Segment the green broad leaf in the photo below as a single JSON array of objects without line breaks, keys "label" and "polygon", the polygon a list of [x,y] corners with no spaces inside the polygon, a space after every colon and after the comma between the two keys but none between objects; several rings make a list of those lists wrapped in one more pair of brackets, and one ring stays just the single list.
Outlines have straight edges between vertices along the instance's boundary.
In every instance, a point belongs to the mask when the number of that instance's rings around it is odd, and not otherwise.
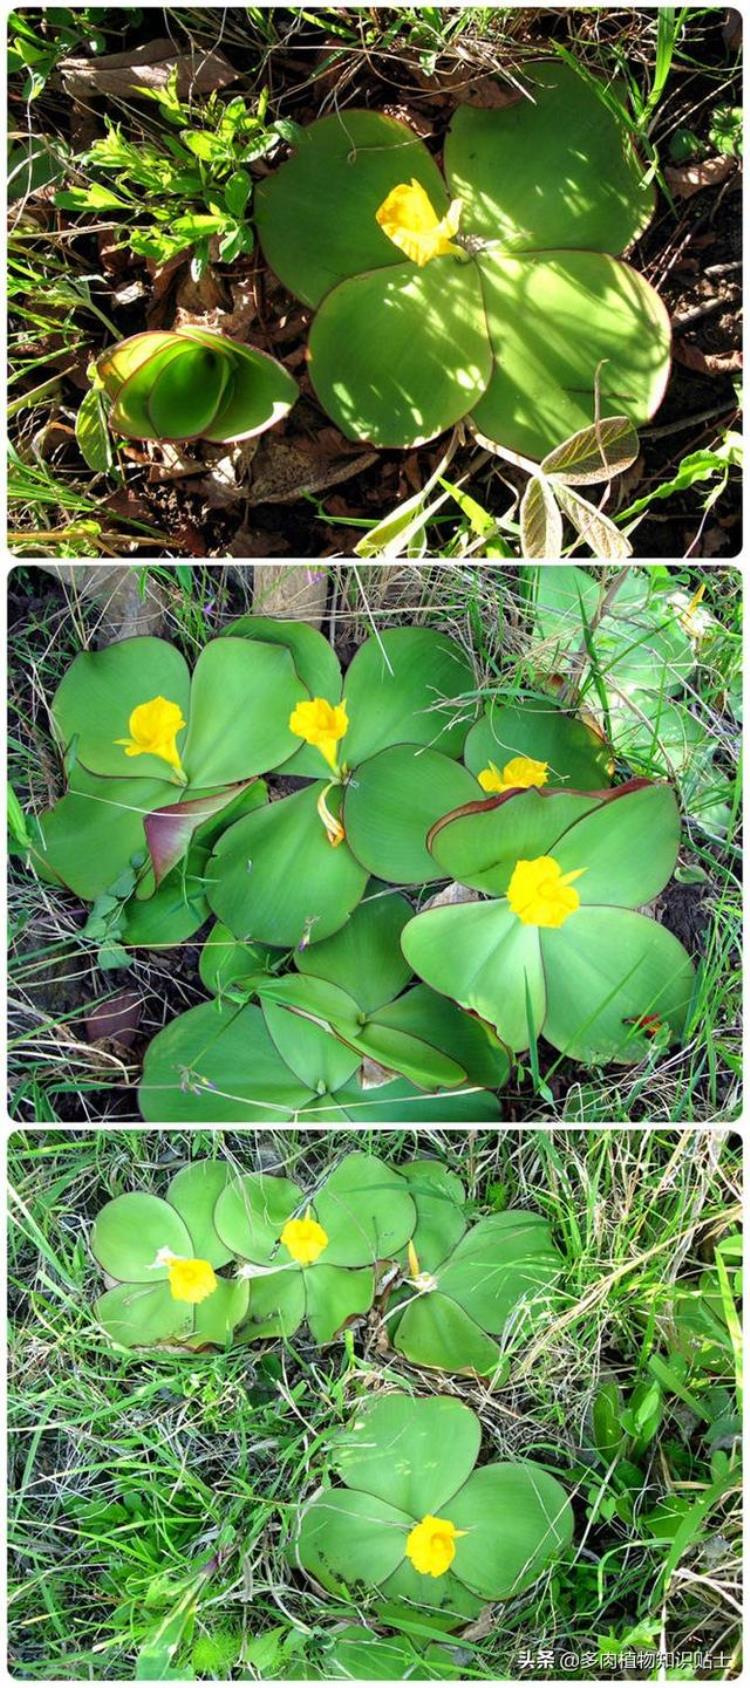
[{"label": "green broad leaf", "polygon": [[368,887],[362,900],[342,927],[331,937],[295,953],[295,964],[301,973],[323,979],[337,985],[355,999],[357,1009],[370,1015],[397,995],[410,980],[411,970],[401,951],[400,935],[411,914],[410,904],[393,889],[373,881]]},{"label": "green broad leaf", "polygon": [[370,1588],[383,1584],[404,1557],[407,1537],[416,1520],[374,1495],[333,1488],[326,1491],[304,1511],[293,1551],[302,1567],[330,1592],[339,1594],[360,1585]]},{"label": "green broad leaf", "polygon": [[626,759],[636,771],[646,774],[661,774],[669,777],[684,776],[690,768],[712,755],[715,747],[710,736],[700,721],[681,704],[674,704],[667,698],[639,691],[633,699],[623,698],[620,704],[610,711],[612,742],[619,755]]},{"label": "green broad leaf", "polygon": [[429,1578],[417,1572],[406,1557],[393,1574],[381,1587],[381,1594],[391,1602],[406,1602],[403,1606],[383,1608],[389,1615],[386,1621],[402,1623],[405,1616],[414,1625],[416,1613],[421,1610],[429,1613],[431,1627],[446,1632],[466,1625],[467,1621],[478,1617],[482,1610],[483,1603],[465,1587],[451,1571],[437,1578]]},{"label": "green broad leaf", "polygon": [[[370,1020],[368,1030],[375,1027],[395,1030],[420,1040],[457,1062],[472,1083],[492,1089],[501,1088],[508,1079],[510,1067],[508,1055],[489,1025],[481,1020],[466,1014],[446,997],[437,994],[425,985],[415,985],[396,1000],[380,1008]],[[439,1078],[432,1078],[433,1085],[441,1082]]]},{"label": "green broad leaf", "polygon": [[416,1212],[412,1199],[398,1174],[373,1155],[355,1152],[344,1157],[325,1181],[314,1200],[315,1216],[328,1235],[329,1241],[325,1250],[325,1264],[331,1266],[365,1266],[394,1256],[406,1243],[415,1228]]},{"label": "green broad leaf", "polygon": [[126,1348],[149,1347],[155,1343],[184,1341],[193,1332],[196,1307],[173,1299],[168,1283],[148,1283],[121,1283],[100,1296],[94,1304],[94,1317],[111,1340]]},{"label": "green broad leaf", "polygon": [[460,1676],[461,1668],[445,1647],[437,1645],[428,1649],[428,1655],[420,1652],[408,1636],[397,1635],[382,1637],[362,1626],[350,1625],[338,1631],[324,1649],[322,1675],[333,1680],[373,1681],[445,1680]]},{"label": "green broad leaf", "polygon": [[[208,900],[215,914],[237,936],[284,947],[317,942],[339,929],[360,901],[368,876],[344,842],[332,847],[315,806],[325,786],[318,783],[253,813],[230,828],[219,841],[209,867]],[[340,806],[340,791],[331,790],[326,802],[335,816]]]},{"label": "green broad leaf", "polygon": [[435,828],[430,840],[431,853],[446,875],[476,889],[501,894],[506,892],[518,859],[532,860],[543,855],[555,855],[558,841],[584,817],[599,808],[606,799],[607,793],[532,788],[511,790],[471,806],[470,810],[447,815]]},{"label": "green broad leaf", "polygon": [[350,1319],[367,1313],[373,1304],[375,1281],[374,1271],[371,1267],[353,1270],[328,1265],[321,1261],[304,1273],[306,1300],[306,1316],[314,1341],[322,1345],[332,1342],[337,1334]]},{"label": "green broad leaf", "polygon": [[603,417],[592,426],[579,431],[545,457],[541,466],[544,473],[571,485],[590,484],[608,480],[625,471],[637,459],[639,448],[638,436],[626,416]]},{"label": "green broad leaf", "polygon": [[449,1091],[434,1090],[428,1094],[402,1078],[374,1088],[352,1083],[339,1092],[336,1099],[340,1111],[335,1114],[309,1110],[299,1118],[313,1124],[349,1120],[354,1124],[390,1124],[396,1116],[408,1124],[421,1124],[497,1122],[501,1117],[501,1109],[496,1097],[467,1083]]},{"label": "green broad leaf", "polygon": [[214,1208],[214,1222],[221,1240],[231,1253],[261,1265],[288,1264],[290,1256],[279,1240],[284,1225],[302,1203],[303,1192],[297,1184],[284,1178],[260,1173],[248,1173],[230,1181],[219,1195]]},{"label": "green broad leaf", "polygon": [[461,1306],[438,1290],[423,1294],[412,1292],[393,1337],[394,1349],[415,1365],[486,1379],[492,1387],[504,1381],[508,1369],[498,1345]]},{"label": "green broad leaf", "polygon": [[77,765],[71,775],[69,792],[50,811],[39,816],[35,830],[38,840],[32,845],[31,858],[42,878],[64,883],[77,896],[87,901],[93,901],[107,891],[120,874],[127,869],[134,854],[145,854],[144,817],[176,790],[162,780],[138,778],[124,779],[98,778]]},{"label": "green broad leaf", "polygon": [[525,987],[533,1010],[535,1035],[539,1036],[545,1023],[546,991],[539,932],[536,927],[523,925],[504,902],[495,901],[433,909],[415,917],[403,931],[402,944],[406,957],[424,982],[490,1023],[509,1050],[516,1051],[527,1048],[529,1035]]},{"label": "green broad leaf", "polygon": [[466,1232],[437,1273],[440,1292],[462,1307],[483,1329],[498,1337],[508,1332],[515,1339],[528,1332],[550,1311],[549,1291],[559,1277],[562,1263],[543,1216],[518,1210],[507,1210],[483,1219]]},{"label": "green broad leaf", "polygon": [[131,212],[132,208],[130,204],[100,183],[92,182],[85,188],[74,188],[56,191],[54,198],[55,205],[60,208],[70,210],[84,210],[96,212],[119,210]]},{"label": "green broad leaf", "polygon": [[199,971],[202,982],[213,995],[220,997],[229,992],[232,987],[268,968],[273,952],[263,945],[238,942],[232,935],[228,928],[217,920],[212,927],[202,946],[199,962]]},{"label": "green broad leaf", "polygon": [[334,649],[327,639],[315,628],[304,622],[277,619],[255,614],[241,617],[229,624],[222,632],[221,637],[245,638],[286,647],[290,652],[298,675],[312,697],[324,696],[334,705],[340,700],[342,687],[341,671]]},{"label": "green broad leaf", "polygon": [[[129,719],[136,706],[160,696],[177,705],[187,721],[190,695],[190,681],[187,665],[177,649],[165,641],[151,637],[138,637],[124,640],[97,651],[82,651],[74,660],[53,696],[52,711],[55,733],[66,749],[77,734],[77,761],[84,769],[94,774],[166,781],[175,787],[173,771],[163,758],[148,753],[128,758],[124,747],[114,741],[129,737]],[[176,735],[178,752],[184,743],[183,731]]]},{"label": "green broad leaf", "polygon": [[291,1338],[305,1319],[306,1299],[304,1275],[300,1269],[275,1272],[250,1280],[249,1316],[238,1335],[243,1343],[275,1337]]},{"label": "green broad leaf", "polygon": [[354,855],[373,875],[402,885],[419,884],[440,876],[440,871],[426,846],[426,838],[433,824],[449,810],[480,797],[480,789],[470,773],[458,763],[437,751],[403,744],[391,746],[359,765],[346,788],[343,816],[349,845]]},{"label": "green broad leaf", "polygon": [[230,1008],[213,1001],[196,1007],[170,1021],[152,1041],[146,1053],[139,1095],[140,1109],[146,1122],[282,1124],[290,1120],[309,1100],[309,1092],[283,1063],[267,1030],[260,1008],[252,1006]]},{"label": "green broad leaf", "polygon": [[109,398],[116,400],[123,385],[139,367],[157,352],[161,352],[174,344],[174,336],[168,331],[146,331],[132,336],[108,349],[96,363],[96,374]]},{"label": "green broad leaf", "polygon": [[[670,368],[670,324],[662,299],[636,271],[599,251],[552,250],[521,257],[488,248],[477,258],[495,363],[484,397],[467,405],[480,436],[533,459],[543,458],[570,436],[594,422],[597,384],[602,408],[609,414],[622,413],[635,425],[649,419],[662,400]],[[585,323],[585,332],[571,333],[570,322]],[[567,487],[565,509],[571,509],[576,499]]]},{"label": "green broad leaf", "polygon": [[627,908],[582,907],[559,929],[540,932],[542,960],[547,984],[547,1011],[543,1029],[546,1039],[568,1057],[588,1063],[643,1061],[650,1047],[650,1016],[656,1016],[656,1026],[667,1025],[671,1042],[681,1037],[694,985],[694,968],[683,946],[663,925]]},{"label": "green broad leaf", "polygon": [[[214,414],[221,394],[229,376],[229,369],[226,361],[195,347],[195,363],[192,356],[193,349],[178,335],[167,344],[160,344],[145,357],[140,358],[133,371],[120,386],[110,416],[110,425],[114,431],[136,439],[200,437],[202,419],[209,420]],[[198,401],[196,413],[197,426],[190,428],[194,418],[191,405],[184,418],[178,404],[176,412],[167,416],[162,409],[159,425],[152,415],[150,401],[155,385],[173,365],[189,378],[187,392],[193,382]],[[199,388],[199,381],[206,384]]]},{"label": "green broad leaf", "polygon": [[426,147],[407,126],[377,113],[349,108],[300,130],[295,157],[256,186],[254,200],[256,225],[265,258],[282,283],[306,304],[316,306],[333,287],[348,277],[400,264],[403,255],[377,224],[376,213],[393,188],[414,178],[424,187],[439,218],[448,210],[448,199],[442,177]]},{"label": "green broad leaf", "polygon": [[538,569],[536,597],[536,630],[546,649],[534,649],[534,656],[544,668],[554,667],[561,651],[584,645],[584,616],[592,643],[601,675],[608,686],[624,692],[634,688],[645,688],[661,695],[675,691],[691,673],[695,662],[693,646],[679,619],[679,606],[673,604],[654,588],[652,571],[632,568],[606,599],[606,614],[600,614],[605,605],[606,586],[581,569],[564,565],[557,568],[542,566]]},{"label": "green broad leaf", "polygon": [[224,185],[222,192],[225,205],[232,216],[239,218],[243,216],[253,188],[253,182],[249,172],[243,169],[238,169],[232,173]]},{"label": "green broad leaf", "polygon": [[467,1531],[457,1542],[453,1573],[472,1591],[484,1599],[505,1599],[514,1597],[532,1585],[551,1562],[572,1542],[575,1518],[568,1497],[558,1481],[536,1463],[492,1464],[472,1473],[460,1493],[450,1501],[450,1517],[456,1528]]},{"label": "green broad leaf", "polygon": [[286,759],[297,742],[289,727],[289,717],[301,697],[302,688],[289,653],[279,647],[235,639],[220,639],[206,644],[198,659],[192,681],[189,727],[181,756],[192,788],[227,785],[273,768]]},{"label": "green broad leaf", "polygon": [[422,1269],[431,1271],[445,1259],[467,1228],[462,1208],[465,1201],[465,1190],[459,1178],[448,1170],[440,1160],[421,1159],[398,1167],[400,1176],[406,1180],[416,1208],[417,1224],[411,1239]]},{"label": "green broad leaf", "polygon": [[579,791],[600,790],[610,784],[607,743],[583,721],[560,710],[552,699],[529,698],[519,703],[506,703],[499,697],[489,703],[486,714],[470,729],[464,748],[464,761],[475,776],[495,765],[501,775],[509,762],[522,755],[547,764],[547,785],[551,787],[570,787]]},{"label": "green broad leaf", "polygon": [[187,1346],[192,1349],[200,1349],[208,1345],[221,1348],[227,1347],[235,1330],[247,1316],[250,1288],[247,1281],[234,1278],[226,1279],[221,1278],[211,1295],[195,1306],[194,1330],[187,1340]]},{"label": "green broad leaf", "polygon": [[[360,1407],[349,1427],[338,1435],[332,1467],[350,1490],[361,1491],[400,1510],[416,1521],[427,1515],[452,1516],[443,1512],[472,1473],[480,1451],[481,1427],[474,1413],[460,1401],[449,1396],[415,1397],[393,1392]],[[393,1448],[398,1447],[398,1459],[393,1458]]]},{"label": "green broad leaf", "polygon": [[114,456],[101,393],[97,388],[93,388],[83,397],[76,416],[75,431],[77,443],[87,466],[97,473],[108,473],[113,466]]},{"label": "green broad leaf", "polygon": [[505,251],[526,252],[554,248],[572,248],[619,253],[649,224],[655,207],[655,192],[649,185],[626,130],[592,86],[569,65],[557,62],[524,66],[523,75],[530,97],[521,95],[500,108],[459,107],[453,116],[445,148],[445,165],[451,197],[460,196],[464,204],[462,229],[500,244]]},{"label": "green broad leaf", "polygon": [[563,536],[563,524],[552,483],[542,473],[529,477],[521,503],[520,512],[521,550],[523,558],[560,558],[562,554]]},{"label": "green broad leaf", "polygon": [[140,946],[150,949],[170,948],[185,942],[195,934],[211,915],[204,893],[203,878],[209,853],[194,846],[185,865],[176,867],[162,882],[158,890],[147,900],[130,899],[124,907],[120,936],[127,947]]},{"label": "green broad leaf", "polygon": [[215,1227],[213,1216],[215,1206],[230,1177],[230,1169],[227,1162],[218,1160],[198,1160],[182,1168],[171,1180],[167,1192],[167,1199],[184,1221],[190,1233],[194,1257],[207,1260],[213,1268],[219,1268],[231,1260],[233,1251],[222,1241]]},{"label": "green broad leaf", "polygon": [[280,421],[286,416],[299,395],[298,385],[278,361],[255,348],[210,332],[191,327],[178,331],[192,341],[200,340],[207,352],[231,360],[231,379],[224,387],[219,405],[210,423],[204,431],[203,438],[214,443],[235,442],[254,437]]},{"label": "green broad leaf", "polygon": [[131,1284],[157,1284],[167,1278],[167,1266],[155,1264],[157,1254],[165,1247],[175,1254],[190,1258],[193,1254],[192,1240],[188,1228],[180,1214],[167,1202],[146,1192],[129,1192],[107,1203],[97,1216],[91,1234],[92,1252],[102,1268],[109,1276]]},{"label": "green broad leaf", "polygon": [[337,1037],[334,1030],[330,1030],[273,1000],[263,999],[262,1005],[267,1027],[281,1057],[298,1078],[314,1092],[320,1095],[336,1091],[352,1078],[360,1065],[360,1057],[356,1050],[349,1047]]},{"label": "green broad leaf", "polygon": [[[449,255],[434,258],[422,270],[409,261],[351,276],[327,294],[312,324],[309,343],[309,372],[319,402],[348,438],[365,440],[380,448],[412,448],[436,437],[473,409],[480,427],[484,393],[495,380],[481,281],[475,264]],[[348,348],[345,365],[341,357],[341,346]]]},{"label": "green broad leaf", "polygon": [[346,764],[352,770],[390,745],[424,745],[456,758],[461,754],[468,727],[476,716],[475,683],[472,666],[459,646],[446,635],[422,628],[393,628],[369,639],[358,650],[347,672],[345,689],[350,725],[344,744]]},{"label": "green broad leaf", "polygon": [[268,801],[268,787],[266,781],[254,776],[250,781],[242,782],[239,790],[198,827],[195,834],[196,843],[205,848],[212,850],[228,826],[258,808]]},{"label": "green broad leaf", "polygon": [[[195,344],[185,340],[178,340],[178,355],[168,360],[164,356],[162,368],[149,364],[143,367],[151,376],[151,385],[146,403],[148,416],[158,439],[201,437],[217,415],[232,380],[232,364],[221,348],[221,343],[210,345]],[[127,387],[117,402],[122,410],[127,405]]]},{"label": "green broad leaf", "polygon": [[[677,860],[680,830],[679,814],[674,793],[669,785],[632,782],[609,791],[599,805],[579,817],[553,844],[550,852],[564,873],[583,867],[584,871],[575,885],[582,905],[602,905],[634,908],[650,902],[667,884]],[[512,802],[507,808],[512,815]]]}]

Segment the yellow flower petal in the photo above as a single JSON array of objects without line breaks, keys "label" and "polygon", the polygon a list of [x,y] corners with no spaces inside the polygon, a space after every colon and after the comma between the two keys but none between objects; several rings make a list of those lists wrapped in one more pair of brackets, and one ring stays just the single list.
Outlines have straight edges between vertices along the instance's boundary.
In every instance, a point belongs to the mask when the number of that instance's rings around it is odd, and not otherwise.
[{"label": "yellow flower petal", "polygon": [[521,756],[510,759],[501,772],[491,761],[488,767],[480,772],[477,777],[481,788],[488,792],[502,792],[512,789],[540,787],[547,783],[549,771],[549,764],[526,756]]},{"label": "yellow flower petal", "polygon": [[184,1259],[172,1256],[168,1263],[168,1279],[172,1296],[176,1300],[192,1303],[200,1303],[213,1293],[219,1283],[212,1266],[206,1261],[201,1259]]},{"label": "yellow flower petal", "polygon": [[434,257],[447,254],[463,255],[462,250],[451,242],[450,237],[457,233],[462,207],[460,199],[452,201],[448,211],[443,218],[439,220],[424,187],[413,177],[409,184],[401,183],[392,190],[376,212],[376,220],[386,235],[410,260],[422,268]]},{"label": "yellow flower petal", "polygon": [[451,1521],[427,1515],[411,1531],[407,1539],[406,1554],[417,1572],[435,1577],[443,1575],[449,1568],[455,1556],[457,1539],[468,1532],[456,1529]]},{"label": "yellow flower petal", "polygon": [[319,749],[333,771],[338,772],[336,745],[347,733],[349,722],[345,701],[333,707],[326,699],[316,698],[298,703],[289,718],[289,727],[291,731]]},{"label": "yellow flower petal", "polygon": [[285,1224],[279,1239],[297,1263],[305,1267],[315,1263],[328,1245],[329,1237],[323,1227],[312,1217],[310,1207],[303,1218],[291,1219]]},{"label": "yellow flower petal", "polygon": [[126,755],[131,758],[143,754],[152,754],[164,760],[179,773],[183,771],[176,743],[176,734],[187,725],[179,705],[160,696],[136,706],[131,713],[128,724],[130,738],[115,739],[116,744],[124,746]]},{"label": "yellow flower petal", "polygon": [[560,928],[571,914],[580,907],[580,896],[572,887],[572,882],[581,876],[585,869],[577,869],[563,875],[555,859],[547,855],[531,860],[519,860],[516,864],[509,885],[507,895],[509,906],[524,924],[553,928]]}]

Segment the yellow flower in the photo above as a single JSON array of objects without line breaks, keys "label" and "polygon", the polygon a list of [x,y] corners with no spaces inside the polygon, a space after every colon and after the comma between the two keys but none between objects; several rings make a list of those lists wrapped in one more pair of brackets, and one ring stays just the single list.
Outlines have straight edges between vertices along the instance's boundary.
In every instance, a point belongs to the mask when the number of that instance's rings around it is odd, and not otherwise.
[{"label": "yellow flower", "polygon": [[288,1220],[281,1233],[280,1240],[297,1263],[303,1266],[308,1266],[316,1262],[327,1246],[329,1241],[328,1235],[324,1229],[311,1215],[309,1206],[304,1218]]},{"label": "yellow flower", "polygon": [[413,177],[410,184],[401,183],[392,190],[376,212],[376,219],[386,236],[411,260],[422,268],[434,257],[447,254],[462,256],[462,249],[451,242],[450,237],[458,231],[462,205],[461,199],[453,199],[447,213],[439,220],[424,187]]},{"label": "yellow flower", "polygon": [[579,894],[571,887],[573,883],[586,869],[573,870],[563,875],[554,857],[542,856],[531,860],[519,860],[516,864],[509,885],[507,895],[510,908],[524,924],[559,928],[580,905]]},{"label": "yellow flower", "polygon": [[435,1577],[443,1575],[449,1568],[455,1556],[455,1541],[468,1532],[456,1529],[452,1522],[428,1514],[411,1531],[407,1539],[406,1554],[417,1572]]},{"label": "yellow flower", "polygon": [[511,789],[541,787],[547,783],[549,768],[548,763],[524,756],[518,756],[507,762],[501,772],[491,760],[489,766],[478,774],[478,782],[485,792],[502,792]]},{"label": "yellow flower", "polygon": [[177,1300],[192,1303],[200,1303],[214,1292],[218,1284],[218,1280],[212,1267],[207,1261],[200,1259],[187,1259],[171,1256],[168,1262],[168,1277],[172,1297]]},{"label": "yellow flower", "polygon": [[349,724],[345,701],[332,707],[325,699],[316,697],[312,700],[300,702],[293,711],[289,719],[289,729],[310,744],[317,746],[333,771],[338,772],[336,745],[345,736]]},{"label": "yellow flower", "polygon": [[126,756],[133,757],[143,754],[152,754],[164,760],[179,773],[184,774],[176,744],[176,734],[187,725],[179,705],[159,696],[149,701],[138,705],[131,714],[128,723],[130,738],[115,739],[115,744],[124,745]]}]

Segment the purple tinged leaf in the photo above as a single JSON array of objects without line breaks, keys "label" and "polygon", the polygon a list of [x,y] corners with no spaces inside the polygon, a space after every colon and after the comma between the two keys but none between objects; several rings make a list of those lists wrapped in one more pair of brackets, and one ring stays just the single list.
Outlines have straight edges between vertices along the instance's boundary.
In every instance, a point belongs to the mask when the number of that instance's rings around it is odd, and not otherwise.
[{"label": "purple tinged leaf", "polygon": [[144,826],[155,877],[155,885],[157,889],[167,874],[184,856],[197,829],[227,806],[233,799],[255,782],[255,777],[228,785],[218,792],[178,804],[156,809],[144,816]]}]

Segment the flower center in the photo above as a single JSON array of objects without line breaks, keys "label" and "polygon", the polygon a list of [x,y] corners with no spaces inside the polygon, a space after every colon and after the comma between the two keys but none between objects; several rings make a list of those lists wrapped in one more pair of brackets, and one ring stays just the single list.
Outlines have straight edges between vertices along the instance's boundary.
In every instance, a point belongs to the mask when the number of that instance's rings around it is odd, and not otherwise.
[{"label": "flower center", "polygon": [[168,1278],[172,1299],[190,1303],[200,1303],[213,1293],[219,1284],[216,1274],[208,1261],[201,1259],[176,1257],[167,1250],[161,1250],[159,1264],[166,1264],[168,1268]]},{"label": "flower center", "polygon": [[322,698],[316,698],[298,703],[289,718],[289,729],[308,743],[317,747],[333,771],[338,775],[340,771],[337,756],[337,744],[346,734],[349,724],[345,700],[337,705],[332,705]]},{"label": "flower center", "polygon": [[489,765],[478,774],[478,781],[483,790],[490,792],[501,792],[513,789],[545,786],[549,773],[549,764],[526,756],[518,756],[507,762],[501,772],[491,760]]},{"label": "flower center", "polygon": [[427,1515],[411,1531],[407,1539],[406,1553],[414,1568],[422,1574],[439,1577],[448,1570],[455,1556],[457,1539],[468,1532],[457,1530],[451,1521]]},{"label": "flower center", "polygon": [[137,706],[131,713],[128,724],[130,737],[117,739],[113,742],[124,747],[126,756],[133,757],[143,754],[152,754],[164,760],[177,772],[184,777],[175,735],[187,725],[179,705],[160,695]]},{"label": "flower center", "polygon": [[287,1221],[280,1235],[280,1240],[295,1261],[304,1267],[315,1263],[328,1245],[329,1237],[325,1230],[311,1215],[309,1207],[304,1217]]},{"label": "flower center", "polygon": [[572,884],[586,869],[577,869],[563,875],[557,861],[548,855],[530,860],[519,860],[516,864],[508,888],[507,897],[510,908],[523,923],[543,927],[561,927],[570,914],[580,907],[580,898]]},{"label": "flower center", "polygon": [[385,234],[409,259],[422,268],[434,257],[447,254],[463,255],[461,248],[452,243],[451,238],[458,230],[462,206],[461,199],[452,200],[448,212],[439,219],[424,188],[413,177],[409,184],[403,183],[393,188],[376,212],[376,220]]}]

